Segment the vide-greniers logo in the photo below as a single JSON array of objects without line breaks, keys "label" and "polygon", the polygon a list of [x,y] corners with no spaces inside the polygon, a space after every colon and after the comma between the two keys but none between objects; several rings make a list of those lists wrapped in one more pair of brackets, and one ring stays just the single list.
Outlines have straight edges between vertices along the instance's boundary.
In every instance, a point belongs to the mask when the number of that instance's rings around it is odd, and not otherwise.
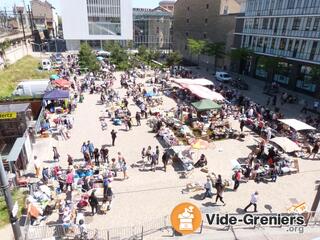
[{"label": "vide-greniers logo", "polygon": [[193,233],[200,227],[202,220],[201,212],[199,208],[193,204],[185,202],[178,205],[174,208],[171,214],[171,223],[173,228],[178,232],[184,235]]}]

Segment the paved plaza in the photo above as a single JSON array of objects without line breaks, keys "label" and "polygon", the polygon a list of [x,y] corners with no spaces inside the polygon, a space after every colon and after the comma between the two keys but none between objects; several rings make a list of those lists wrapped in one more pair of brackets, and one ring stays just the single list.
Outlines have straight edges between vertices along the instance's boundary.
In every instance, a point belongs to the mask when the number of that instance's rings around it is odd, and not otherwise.
[{"label": "paved plaza", "polygon": [[[173,167],[169,166],[167,172],[162,171],[159,164],[157,172],[141,171],[137,168],[129,167],[128,172],[130,178],[126,180],[117,179],[111,184],[115,195],[111,211],[104,215],[96,215],[92,217],[87,217],[87,222],[95,228],[103,229],[136,225],[169,215],[173,207],[179,203],[187,201],[195,204],[202,208],[219,208],[219,211],[235,213],[246,206],[253,191],[260,191],[258,207],[259,212],[285,212],[295,202],[305,202],[310,207],[315,195],[314,183],[318,179],[320,171],[320,161],[300,160],[300,173],[280,177],[276,183],[258,184],[252,181],[241,184],[237,192],[226,192],[224,198],[227,206],[213,206],[214,199],[201,200],[201,192],[182,194],[181,190],[190,182],[199,182],[202,186],[206,180],[206,174],[197,169],[188,179],[181,179]],[[71,138],[66,141],[51,139],[40,140],[36,145],[36,154],[44,163],[52,166],[52,146],[56,146],[60,152],[62,165],[67,166],[67,153],[77,159],[82,159],[80,149],[83,142],[89,140],[99,149],[102,145],[111,145],[110,131],[114,128],[118,133],[115,147],[110,147],[110,157],[116,157],[119,150],[130,166],[140,161],[141,149],[148,146],[161,146],[154,133],[150,133],[150,129],[146,124],[146,120],[142,120],[142,126],[135,127],[130,131],[125,131],[124,126],[116,127],[109,121],[107,130],[102,131],[99,118],[104,110],[104,106],[98,104],[99,95],[85,94],[84,103],[79,103],[74,115],[75,120],[74,127],[71,131]],[[249,147],[256,144],[255,135],[247,129],[248,136],[244,142],[236,140],[230,140],[216,141],[209,149],[196,152],[199,157],[202,152],[207,155],[209,171],[220,175],[224,178],[230,179],[232,174],[231,160],[247,157],[251,151]],[[163,96],[164,102],[162,109],[167,110],[177,105],[172,99]],[[121,96],[125,95],[125,90],[120,88],[119,79],[121,73],[116,73],[118,80],[114,86]],[[130,98],[129,103],[130,111],[134,114],[138,109]],[[239,129],[239,123],[231,119],[233,129]]]},{"label": "paved plaza", "polygon": [[[167,172],[163,172],[161,160],[156,171],[142,171],[134,165],[141,160],[141,151],[143,147],[152,146],[159,146],[161,150],[160,157],[163,153],[163,148],[148,125],[146,120],[142,119],[142,126],[135,126],[135,121],[131,131],[126,131],[123,125],[117,127],[108,121],[108,129],[103,132],[99,118],[105,110],[105,106],[98,104],[100,95],[85,93],[84,103],[79,103],[77,108],[73,115],[75,120],[70,139],[66,140],[50,138],[39,139],[34,146],[34,153],[42,162],[42,166],[55,166],[52,160],[53,156],[52,147],[56,146],[61,156],[60,166],[67,167],[67,154],[71,155],[76,161],[82,161],[82,154],[80,150],[82,143],[90,140],[98,149],[103,145],[108,145],[110,158],[116,157],[118,152],[122,153],[127,162],[129,179],[122,181],[122,173],[111,183],[115,197],[112,204],[112,209],[105,215],[86,216],[86,221],[89,229],[102,229],[119,228],[144,224],[159,221],[170,214],[172,209],[178,204],[184,202],[194,203],[204,211],[218,211],[224,213],[242,213],[242,209],[249,203],[251,193],[259,190],[258,212],[263,213],[273,212],[277,213],[284,212],[295,202],[305,202],[309,210],[315,197],[315,181],[319,179],[320,167],[320,160],[299,160],[300,170],[299,174],[286,175],[278,178],[277,183],[256,183],[252,181],[241,183],[238,191],[234,192],[230,190],[225,192],[224,199],[226,206],[213,204],[215,197],[201,200],[203,191],[182,194],[182,190],[189,183],[199,182],[202,186],[205,182],[207,174],[196,169],[190,177],[184,179],[180,178],[176,166],[168,165]],[[257,144],[258,136],[249,130],[245,129],[247,136],[243,142],[235,139],[216,141],[210,145],[209,149],[196,151],[196,156],[200,156],[202,152],[207,156],[209,172],[222,175],[222,178],[230,179],[233,173],[231,161],[241,158],[246,158],[251,151],[250,147]],[[176,106],[176,102],[166,96],[162,96],[164,101],[161,109],[168,110]],[[126,90],[120,88],[120,73],[116,73],[117,80],[114,87],[123,98]],[[150,236],[145,239],[157,239],[169,237],[170,233],[163,231]],[[118,132],[115,147],[111,147],[111,137],[110,133],[113,128]],[[129,108],[133,115],[140,109],[129,98]],[[264,96],[255,90],[248,93],[253,99],[255,94],[258,96],[259,101],[265,101]],[[212,233],[212,230],[204,229],[203,234],[185,239],[204,239],[200,237]],[[290,109],[290,115],[299,113],[300,106],[291,105],[288,109]],[[239,122],[230,118],[232,128],[239,130]],[[230,231],[221,235],[225,239],[231,239],[235,236]],[[49,218],[50,222],[58,221],[58,215],[54,214]],[[256,236],[265,236],[266,232],[258,230]],[[7,234],[10,230],[9,226],[0,231]],[[237,230],[241,236],[247,236],[241,230]],[[29,163],[29,169],[33,172],[33,164]],[[145,83],[145,79],[138,79],[138,82]],[[85,210],[90,213],[90,206]],[[269,238],[264,239],[285,239],[283,238]],[[147,88],[153,89],[146,84]]]}]

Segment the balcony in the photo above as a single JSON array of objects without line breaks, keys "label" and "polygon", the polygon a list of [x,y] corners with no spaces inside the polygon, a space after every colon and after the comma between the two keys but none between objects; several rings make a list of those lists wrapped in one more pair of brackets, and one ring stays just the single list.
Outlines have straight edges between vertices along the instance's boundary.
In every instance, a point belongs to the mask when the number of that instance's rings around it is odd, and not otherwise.
[{"label": "balcony", "polygon": [[245,28],[247,29],[243,29],[243,33],[248,34],[262,35],[267,36],[269,35],[270,36],[287,37],[302,38],[319,39],[320,37],[320,31],[303,31],[285,30],[279,29],[275,32],[271,29],[251,29]]},{"label": "balcony", "polygon": [[254,52],[259,54],[259,53],[263,54],[272,55],[276,57],[290,58],[299,60],[304,61],[309,61],[316,62],[320,64],[320,54],[314,54],[313,58],[311,60],[310,55],[312,54],[305,52],[289,51],[285,50],[273,49],[269,48],[257,47],[247,47],[253,50]]},{"label": "balcony", "polygon": [[277,16],[296,15],[320,15],[320,9],[319,7],[316,7],[312,8],[304,8],[286,9],[277,9],[261,10],[255,11],[257,10],[250,11],[250,10],[246,12],[245,16],[247,17],[250,16]]}]

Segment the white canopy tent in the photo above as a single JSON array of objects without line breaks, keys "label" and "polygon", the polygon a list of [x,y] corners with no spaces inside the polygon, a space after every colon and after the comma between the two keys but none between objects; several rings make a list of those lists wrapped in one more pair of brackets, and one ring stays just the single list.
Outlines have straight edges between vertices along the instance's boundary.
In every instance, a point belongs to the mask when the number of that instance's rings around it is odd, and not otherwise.
[{"label": "white canopy tent", "polygon": [[279,121],[283,123],[296,130],[296,131],[309,130],[315,130],[315,128],[303,122],[296,119],[279,119]]},{"label": "white canopy tent", "polygon": [[270,142],[274,143],[284,150],[284,152],[289,153],[297,151],[300,151],[301,149],[296,143],[289,139],[285,137],[275,137],[270,140]]},{"label": "white canopy tent", "polygon": [[224,99],[224,97],[220,94],[205,87],[198,85],[183,85],[184,87],[188,89],[194,94],[203,99],[208,99],[214,101],[223,101]]},{"label": "white canopy tent", "polygon": [[178,79],[174,78],[171,80],[179,84],[195,85],[208,86],[212,86],[214,85],[213,82],[207,79],[203,78],[193,79],[188,79],[184,78]]}]

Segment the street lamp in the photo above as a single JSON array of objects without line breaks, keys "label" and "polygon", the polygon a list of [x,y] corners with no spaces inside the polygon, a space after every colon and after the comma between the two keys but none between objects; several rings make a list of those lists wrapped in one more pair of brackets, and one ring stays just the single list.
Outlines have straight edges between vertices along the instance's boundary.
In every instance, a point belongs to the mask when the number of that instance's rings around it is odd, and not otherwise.
[{"label": "street lamp", "polygon": [[4,168],[2,158],[0,154],[0,180],[1,188],[3,192],[8,210],[9,218],[12,228],[14,235],[14,239],[17,240],[22,240],[22,235],[19,222],[17,217],[16,216],[16,212],[13,211],[14,207],[12,198],[7,177],[7,175]]}]

